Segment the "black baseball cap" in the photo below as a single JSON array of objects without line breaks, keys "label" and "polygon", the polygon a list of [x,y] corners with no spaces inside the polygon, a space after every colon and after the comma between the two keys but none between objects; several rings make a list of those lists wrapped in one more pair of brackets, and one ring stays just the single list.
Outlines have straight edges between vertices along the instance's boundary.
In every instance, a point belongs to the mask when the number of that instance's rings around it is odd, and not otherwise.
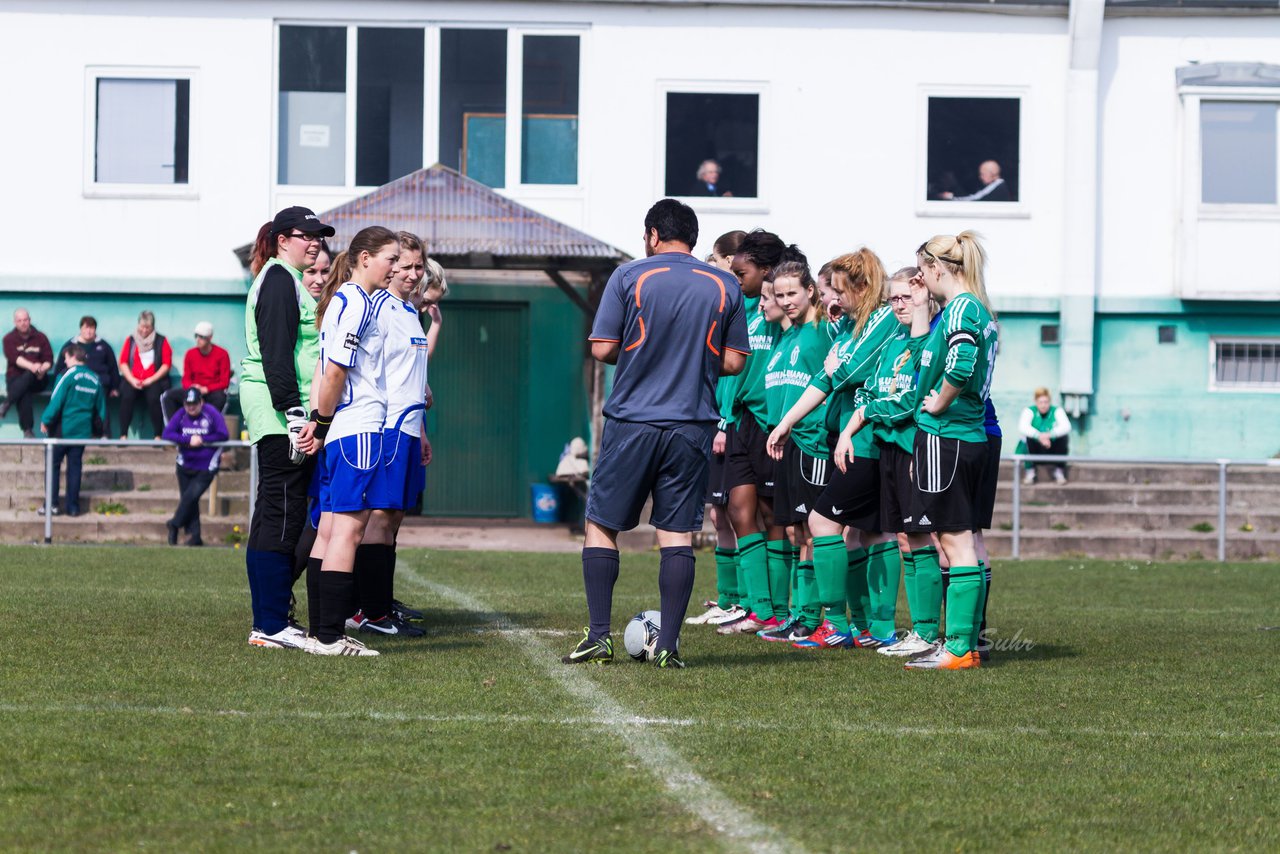
[{"label": "black baseball cap", "polygon": [[186,391],[183,400],[184,405],[204,402],[203,401],[203,396],[199,389],[195,387],[189,387]]},{"label": "black baseball cap", "polygon": [[322,223],[317,215],[308,208],[300,206],[291,206],[278,212],[272,222],[272,236],[290,232],[295,228],[305,234],[331,237],[335,235],[335,229]]}]

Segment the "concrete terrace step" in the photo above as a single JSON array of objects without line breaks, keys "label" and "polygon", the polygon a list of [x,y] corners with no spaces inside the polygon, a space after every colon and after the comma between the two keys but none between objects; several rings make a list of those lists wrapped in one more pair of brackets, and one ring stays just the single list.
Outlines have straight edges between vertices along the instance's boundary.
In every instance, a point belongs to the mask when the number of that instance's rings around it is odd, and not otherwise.
[{"label": "concrete terrace step", "polygon": [[[131,514],[171,513],[178,503],[179,493],[176,489],[158,490],[90,491],[81,489],[81,507],[87,512],[94,511],[101,503],[120,504]],[[217,501],[220,516],[232,515],[247,518],[249,503],[248,492],[227,492],[219,489]],[[27,510],[33,511],[44,503],[43,492],[32,491],[18,493],[0,494],[0,509]],[[201,515],[207,513],[209,492],[201,500]]]},{"label": "concrete terrace step", "polygon": [[[1178,559],[1215,559],[1217,554],[1217,534],[1172,530],[1140,531],[1112,528],[1087,531],[1023,530],[1020,539],[1020,552],[1022,558],[1057,558],[1075,556],[1086,556],[1094,558],[1142,558],[1159,560]],[[1280,555],[1280,534],[1272,533],[1227,531],[1227,557],[1232,560],[1273,559]],[[1011,531],[993,530],[984,534],[988,549],[994,558],[1008,557],[1011,552]]]},{"label": "concrete terrace step", "polygon": [[[92,445],[85,448],[85,459],[96,458],[103,460],[102,465],[124,467],[139,465],[173,464],[176,458],[176,446],[152,447]],[[45,457],[45,444],[39,441],[32,441],[16,445],[0,445],[0,466],[8,467],[20,464],[43,466]],[[250,456],[249,449],[233,448],[223,452],[223,468],[248,468]]]},{"label": "concrete terrace step", "polygon": [[[1184,505],[1212,507],[1215,513],[1218,502],[1218,489],[1216,484],[1168,484],[1086,483],[1072,482],[1064,485],[1048,484],[1021,487],[1022,506],[1090,506],[1124,504],[1138,507]],[[1227,493],[1228,505],[1244,507],[1280,505],[1280,485],[1252,484],[1234,484],[1229,482]],[[1012,484],[1002,481],[997,490],[997,504],[1012,504]]]},{"label": "concrete terrace step", "polygon": [[[63,516],[53,517],[52,538],[55,543],[78,542],[118,542],[163,543],[167,541],[166,521],[169,513],[139,515],[107,516],[90,512],[75,518]],[[45,519],[31,511],[0,510],[0,541],[8,543],[22,543],[43,542]],[[231,517],[212,517],[202,514],[202,538],[209,546],[225,544],[237,525],[244,533],[247,519]]]},{"label": "concrete terrace step", "polygon": [[[126,467],[86,462],[82,468],[82,490],[94,492],[130,491],[146,485],[158,491],[176,488],[175,464],[172,459],[167,462],[142,464]],[[45,485],[45,469],[42,461],[38,466],[25,463],[4,467],[6,477],[4,485],[0,487],[0,494],[7,492],[27,493],[34,491],[42,493]],[[249,486],[249,470],[223,470],[218,474],[219,490],[247,493]]]},{"label": "concrete terrace step", "polygon": [[[1029,506],[1024,504],[1021,510],[1021,524],[1024,531],[1047,529],[1056,526],[1082,530],[1123,528],[1142,531],[1189,530],[1194,526],[1207,523],[1217,528],[1217,507],[1200,505],[1150,506],[1137,507],[1124,504],[1111,505]],[[1227,531],[1236,531],[1249,524],[1257,532],[1280,533],[1280,503],[1268,507],[1228,508]],[[996,528],[1012,527],[1012,505],[996,505],[993,522]]]},{"label": "concrete terrace step", "polygon": [[[1217,485],[1219,475],[1217,466],[1165,465],[1134,465],[1103,463],[1076,463],[1069,466],[1070,481],[1079,484],[1124,483],[1133,484],[1194,484]],[[1280,459],[1275,465],[1257,466],[1233,466],[1228,469],[1228,484],[1270,484],[1280,488]],[[1039,485],[1051,482],[1052,463],[1038,466]],[[1001,465],[1001,481],[1010,481],[1013,471],[1013,462],[1005,460]]]}]

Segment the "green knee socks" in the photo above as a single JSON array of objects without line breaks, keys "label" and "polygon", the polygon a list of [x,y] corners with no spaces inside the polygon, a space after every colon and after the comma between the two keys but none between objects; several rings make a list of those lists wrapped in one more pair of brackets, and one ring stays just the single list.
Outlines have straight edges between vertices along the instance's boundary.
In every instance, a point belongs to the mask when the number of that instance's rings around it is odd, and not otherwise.
[{"label": "green knee socks", "polygon": [[788,617],[791,584],[790,545],[787,540],[769,540],[767,544],[767,558],[771,605],[770,611],[756,612],[764,619],[773,616],[784,622]]},{"label": "green knee socks", "polygon": [[738,549],[728,549],[716,548],[715,553],[718,605],[721,609],[726,610],[740,602],[741,596],[739,585]]},{"label": "green knee socks", "polygon": [[743,605],[749,612],[753,612],[767,620],[772,613],[772,601],[770,592],[764,533],[757,532],[738,539],[739,572],[745,598]]},{"label": "green knee socks", "polygon": [[870,631],[875,638],[882,639],[894,638],[896,632],[895,615],[901,570],[898,544],[896,540],[872,545],[868,551],[867,577],[870,603]]},{"label": "green knee socks", "polygon": [[942,580],[938,553],[936,547],[930,545],[912,552],[915,574],[916,603],[913,607],[913,628],[924,640],[932,642],[938,638],[942,599]]},{"label": "green knee socks", "polygon": [[797,569],[798,583],[797,581],[798,595],[799,618],[809,629],[815,629],[820,625],[822,617],[822,608],[818,593],[814,565],[812,561],[799,562]]},{"label": "green knee socks", "polygon": [[975,648],[982,603],[983,573],[978,566],[953,566],[950,570],[950,578],[946,595],[946,649],[954,655],[963,656]]},{"label": "green knee socks", "polygon": [[867,574],[868,558],[867,550],[859,547],[847,551],[847,597],[851,627],[855,635],[870,629],[869,617],[870,605]]},{"label": "green knee socks", "polygon": [[826,618],[841,633],[847,634],[850,629],[846,611],[848,587],[847,577],[850,571],[847,554],[843,537],[836,535],[813,538],[813,564],[820,604],[826,610]]}]

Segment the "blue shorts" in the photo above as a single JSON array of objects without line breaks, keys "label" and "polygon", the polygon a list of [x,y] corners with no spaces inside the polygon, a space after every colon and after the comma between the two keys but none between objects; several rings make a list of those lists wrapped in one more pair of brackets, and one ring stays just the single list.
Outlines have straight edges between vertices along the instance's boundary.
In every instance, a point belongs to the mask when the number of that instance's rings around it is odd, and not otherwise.
[{"label": "blue shorts", "polygon": [[651,494],[654,499],[650,521],[656,529],[673,532],[701,531],[709,470],[709,458],[716,429],[714,423],[688,423],[666,426],[606,419],[596,466],[591,478],[585,517],[608,530],[622,531],[636,527],[644,505]]},{"label": "blue shorts", "polygon": [[373,509],[404,510],[415,505],[419,494],[425,488],[425,469],[421,461],[421,439],[395,429],[389,429],[384,432],[383,444],[384,452],[383,464],[367,493],[368,503]]},{"label": "blue shorts", "polygon": [[320,509],[324,512],[339,513],[356,512],[369,509],[368,494],[374,479],[382,467],[382,432],[346,436],[326,445],[324,457],[325,474],[321,481]]},{"label": "blue shorts", "polygon": [[324,448],[323,445],[317,455],[317,460],[308,489],[308,514],[311,527],[318,529],[321,511],[320,499],[323,489],[323,484],[327,482],[327,467],[325,463]]}]

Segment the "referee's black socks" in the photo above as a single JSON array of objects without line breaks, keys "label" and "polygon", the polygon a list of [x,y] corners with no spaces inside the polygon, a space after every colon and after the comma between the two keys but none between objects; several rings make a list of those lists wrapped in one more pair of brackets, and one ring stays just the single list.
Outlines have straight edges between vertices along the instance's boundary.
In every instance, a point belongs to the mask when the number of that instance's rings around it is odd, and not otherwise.
[{"label": "referee's black socks", "polygon": [[656,649],[676,653],[679,634],[687,609],[695,578],[695,557],[691,546],[661,548],[659,576],[661,623]]},{"label": "referee's black socks", "polygon": [[610,632],[610,626],[613,588],[619,575],[619,552],[615,549],[591,547],[584,547],[582,551],[583,577],[589,613],[589,638],[595,640]]}]

